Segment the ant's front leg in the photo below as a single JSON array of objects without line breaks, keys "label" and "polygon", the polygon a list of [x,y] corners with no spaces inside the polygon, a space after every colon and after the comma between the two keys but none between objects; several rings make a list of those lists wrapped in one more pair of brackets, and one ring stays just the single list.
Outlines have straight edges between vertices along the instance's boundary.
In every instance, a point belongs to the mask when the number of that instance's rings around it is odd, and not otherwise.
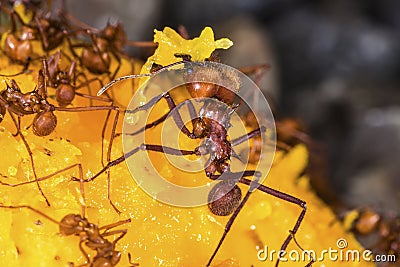
[{"label": "ant's front leg", "polygon": [[[158,119],[152,122],[147,124],[134,132],[129,133],[125,133],[125,135],[134,136],[150,128],[156,127],[158,125],[163,122],[167,119],[169,115],[174,116],[180,116],[179,111],[179,109],[184,105],[180,105],[175,108],[170,110]],[[190,101],[185,101],[184,104],[188,107],[189,113],[191,120],[195,119],[197,116],[197,114],[192,102]],[[174,121],[176,122],[175,118]],[[176,114],[173,113],[178,113]]]},{"label": "ant's front leg", "polygon": [[[189,130],[185,125],[181,116],[178,111],[174,112],[172,111],[175,111],[177,107],[173,99],[169,93],[168,92],[157,96],[153,98],[147,103],[132,110],[126,110],[126,113],[130,114],[134,114],[139,111],[147,110],[156,104],[162,99],[164,98],[167,102],[169,110],[169,112],[173,118],[178,128],[187,136],[192,139],[196,139],[198,137],[191,132]],[[190,114],[194,116],[192,113],[194,113],[195,115],[194,109],[189,108],[189,110]],[[166,117],[168,116],[164,115],[166,119]]]}]

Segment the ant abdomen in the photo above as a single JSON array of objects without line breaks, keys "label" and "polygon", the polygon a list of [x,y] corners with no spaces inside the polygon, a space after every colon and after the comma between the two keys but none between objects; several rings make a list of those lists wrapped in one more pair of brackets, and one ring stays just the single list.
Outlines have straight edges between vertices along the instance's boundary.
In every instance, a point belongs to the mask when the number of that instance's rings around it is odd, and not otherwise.
[{"label": "ant abdomen", "polygon": [[57,123],[57,119],[55,115],[54,115],[52,111],[42,111],[37,114],[34,119],[33,124],[33,131],[35,135],[40,136],[46,136],[52,133],[56,127]]},{"label": "ant abdomen", "polygon": [[29,61],[30,56],[33,52],[33,48],[31,44],[28,40],[24,40],[20,41],[13,35],[12,34],[8,34],[5,41],[4,51],[11,60],[18,62],[22,64],[27,64]]},{"label": "ant abdomen", "polygon": [[231,182],[222,181],[214,186],[209,193],[208,198],[208,206],[211,212],[216,215],[221,216],[226,216],[230,214],[239,206],[241,199],[242,194],[240,188],[236,185],[232,186]]},{"label": "ant abdomen", "polygon": [[82,65],[86,66],[87,69],[91,72],[95,74],[99,74],[108,73],[111,61],[110,57],[108,53],[101,53],[100,55],[88,49],[84,49],[82,53]]},{"label": "ant abdomen", "polygon": [[64,107],[70,104],[73,100],[75,96],[75,92],[74,88],[71,85],[67,84],[63,84],[59,85],[56,91],[56,99],[60,106],[63,107]]}]

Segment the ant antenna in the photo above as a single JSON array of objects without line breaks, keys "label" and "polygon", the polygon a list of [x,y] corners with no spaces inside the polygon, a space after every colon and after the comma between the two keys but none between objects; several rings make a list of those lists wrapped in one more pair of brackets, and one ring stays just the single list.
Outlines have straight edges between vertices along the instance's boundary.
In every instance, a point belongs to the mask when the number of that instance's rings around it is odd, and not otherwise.
[{"label": "ant antenna", "polygon": [[182,63],[186,63],[188,61],[178,61],[180,62],[176,62],[163,67],[160,69],[154,72],[146,74],[142,74],[132,75],[123,76],[113,80],[104,86],[98,91],[97,96],[99,96],[102,94],[109,88],[114,84],[123,80],[139,78],[147,77],[151,77],[163,71],[167,68],[182,64]]},{"label": "ant antenna", "polygon": [[140,74],[138,75],[131,75],[123,76],[113,80],[104,86],[98,91],[97,96],[100,96],[102,94],[109,88],[114,84],[123,80],[139,78],[146,77],[150,77],[154,75],[152,74]]}]

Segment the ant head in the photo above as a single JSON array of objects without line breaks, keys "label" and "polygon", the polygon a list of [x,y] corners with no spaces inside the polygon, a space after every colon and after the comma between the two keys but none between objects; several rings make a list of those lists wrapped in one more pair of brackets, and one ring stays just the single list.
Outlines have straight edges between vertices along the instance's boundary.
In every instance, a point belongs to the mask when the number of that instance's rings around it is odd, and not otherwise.
[{"label": "ant head", "polygon": [[33,121],[33,131],[35,135],[40,136],[46,136],[52,133],[56,127],[57,123],[57,119],[55,115],[54,115],[52,111],[43,111],[38,113],[35,117]]},{"label": "ant head", "polygon": [[78,235],[86,224],[87,223],[86,219],[81,217],[81,215],[73,214],[69,214],[65,216],[62,218],[59,228],[60,229],[60,233],[64,235],[74,235],[72,234]]},{"label": "ant head", "polygon": [[65,71],[61,71],[61,70],[57,72],[56,75],[55,79],[57,80],[57,83],[66,84],[68,84],[71,79],[69,78],[71,78],[68,72]]},{"label": "ant head", "polygon": [[201,138],[205,137],[209,135],[210,128],[206,122],[204,118],[199,117],[192,120],[193,128],[193,133],[196,137],[197,138]]},{"label": "ant head", "polygon": [[216,215],[221,216],[226,216],[230,214],[239,206],[241,199],[242,194],[241,193],[241,189],[236,185],[232,186],[230,182],[225,181],[221,181],[221,182],[215,185],[209,193],[208,198],[208,206],[211,212]]}]

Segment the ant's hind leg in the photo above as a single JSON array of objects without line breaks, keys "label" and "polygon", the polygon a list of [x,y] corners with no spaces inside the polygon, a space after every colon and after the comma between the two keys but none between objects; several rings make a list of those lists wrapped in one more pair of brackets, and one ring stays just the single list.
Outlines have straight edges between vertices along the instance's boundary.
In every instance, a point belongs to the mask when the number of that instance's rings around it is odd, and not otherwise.
[{"label": "ant's hind leg", "polygon": [[[290,195],[257,183],[259,182],[248,180],[250,179],[242,178],[238,182],[251,186],[253,184],[257,184],[256,189],[261,191],[267,194],[288,202],[295,204],[302,208],[300,215],[299,215],[293,228],[288,232],[290,232],[288,236],[283,243],[279,251],[285,251],[290,242],[294,237],[298,230],[305,216],[306,210],[306,202]],[[316,260],[309,254],[311,258],[310,263],[306,266],[310,266]],[[275,266],[278,266],[280,260],[279,256]],[[301,250],[303,250],[296,241],[295,242]]]}]

